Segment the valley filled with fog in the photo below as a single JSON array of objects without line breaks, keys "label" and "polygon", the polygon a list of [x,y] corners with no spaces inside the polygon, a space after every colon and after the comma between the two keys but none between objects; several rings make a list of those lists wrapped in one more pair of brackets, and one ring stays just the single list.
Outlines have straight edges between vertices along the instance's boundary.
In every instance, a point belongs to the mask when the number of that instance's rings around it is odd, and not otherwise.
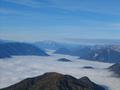
[{"label": "valley filled with fog", "polygon": [[[80,57],[66,55],[54,54],[52,54],[52,51],[50,51],[48,52],[50,56],[15,56],[11,58],[1,59],[0,60],[0,88],[6,87],[10,85],[14,84],[26,78],[31,77],[37,76],[47,72],[57,72],[65,74],[68,74],[74,76],[78,78],[85,76],[89,77],[92,81],[98,84],[106,86],[110,89],[108,90],[119,90],[120,88],[120,78],[114,77],[112,72],[108,71],[109,70],[105,69],[112,65],[111,63],[106,63],[94,61],[89,61],[81,59],[78,58]],[[70,60],[72,61],[70,62],[65,62],[59,61],[57,60],[61,58],[66,58]],[[86,66],[88,66],[92,67],[92,69],[82,68]]]}]

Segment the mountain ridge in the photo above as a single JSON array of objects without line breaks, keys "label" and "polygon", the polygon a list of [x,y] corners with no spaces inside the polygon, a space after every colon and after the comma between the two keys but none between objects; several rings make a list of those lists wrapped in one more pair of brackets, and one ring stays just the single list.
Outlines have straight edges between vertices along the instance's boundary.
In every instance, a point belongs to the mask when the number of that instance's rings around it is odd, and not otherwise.
[{"label": "mountain ridge", "polygon": [[14,42],[8,42],[0,44],[0,58],[8,58],[13,56],[15,55],[19,56],[17,55],[31,55],[44,56],[48,56],[48,54],[46,53],[41,49],[33,45],[28,43]]},{"label": "mountain ridge", "polygon": [[106,90],[101,86],[96,84],[90,81],[89,78],[85,77],[78,79],[75,78],[69,75],[64,75],[59,73],[53,72],[49,72],[44,74],[43,75],[32,78],[29,78],[22,81],[16,84],[10,86],[6,88],[0,89],[1,90]]}]

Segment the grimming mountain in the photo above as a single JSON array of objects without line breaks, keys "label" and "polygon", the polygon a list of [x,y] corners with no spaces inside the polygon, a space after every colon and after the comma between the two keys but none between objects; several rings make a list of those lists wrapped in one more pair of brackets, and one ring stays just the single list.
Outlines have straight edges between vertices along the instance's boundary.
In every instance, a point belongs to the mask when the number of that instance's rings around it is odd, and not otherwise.
[{"label": "grimming mountain", "polygon": [[67,43],[53,41],[49,40],[45,40],[43,41],[39,41],[34,43],[35,45],[43,49],[58,50],[56,49],[63,48],[67,48],[65,47],[69,48],[73,48],[78,46],[80,45]]},{"label": "grimming mountain", "polygon": [[43,50],[38,47],[37,47],[34,45],[28,43],[14,42],[8,42],[4,43],[1,43],[0,46],[0,58],[13,57],[11,56],[18,55],[31,55],[44,56],[48,56],[48,54],[43,51]]},{"label": "grimming mountain", "polygon": [[32,78],[28,78],[18,83],[5,88],[1,89],[0,90],[106,90],[101,86],[96,84],[89,80],[89,78],[85,77],[83,77],[79,79],[77,79],[69,75],[64,75],[59,73],[51,72],[50,73],[46,73],[40,76]]},{"label": "grimming mountain", "polygon": [[58,48],[60,48],[64,46],[60,43],[54,42],[55,41],[46,40],[48,41],[44,40],[46,41],[41,41],[35,42],[35,45],[43,49],[47,49],[56,50]]},{"label": "grimming mountain", "polygon": [[67,54],[65,55],[71,54],[71,50],[67,48],[61,48],[57,49],[54,53],[55,54],[65,54],[63,55]]}]

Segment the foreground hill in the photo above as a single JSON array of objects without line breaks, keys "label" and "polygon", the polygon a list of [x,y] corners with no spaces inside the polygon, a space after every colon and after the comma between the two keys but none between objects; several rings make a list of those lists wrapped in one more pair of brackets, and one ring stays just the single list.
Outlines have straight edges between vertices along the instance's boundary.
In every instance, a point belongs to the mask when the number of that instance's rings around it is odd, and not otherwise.
[{"label": "foreground hill", "polygon": [[116,75],[120,77],[120,63],[117,63],[113,65],[108,68],[109,70],[113,71]]},{"label": "foreground hill", "polygon": [[31,78],[26,79],[16,84],[6,88],[2,89],[0,89],[1,90],[105,90],[104,88],[92,82],[86,77],[80,78],[82,79],[77,79],[71,76],[67,75],[65,75],[57,73],[46,73],[42,75],[37,77]]},{"label": "foreground hill", "polygon": [[31,44],[26,43],[12,42],[7,42],[9,43],[4,43],[0,44],[0,58],[12,57],[10,56],[15,55],[36,55],[43,56],[47,56],[47,55],[44,51],[37,47]]}]

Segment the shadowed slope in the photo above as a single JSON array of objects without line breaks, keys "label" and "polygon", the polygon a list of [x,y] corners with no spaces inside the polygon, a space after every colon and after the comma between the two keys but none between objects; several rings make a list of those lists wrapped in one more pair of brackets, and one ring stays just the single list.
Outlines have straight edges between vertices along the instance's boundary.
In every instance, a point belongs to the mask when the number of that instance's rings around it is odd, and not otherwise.
[{"label": "shadowed slope", "polygon": [[48,56],[44,51],[37,47],[31,44],[26,43],[12,42],[8,42],[10,43],[6,43],[0,44],[0,58],[12,57],[10,56],[15,55],[33,55],[44,56]]},{"label": "shadowed slope", "polygon": [[113,65],[108,68],[109,70],[113,71],[116,75],[120,77],[120,63],[117,63]]}]

